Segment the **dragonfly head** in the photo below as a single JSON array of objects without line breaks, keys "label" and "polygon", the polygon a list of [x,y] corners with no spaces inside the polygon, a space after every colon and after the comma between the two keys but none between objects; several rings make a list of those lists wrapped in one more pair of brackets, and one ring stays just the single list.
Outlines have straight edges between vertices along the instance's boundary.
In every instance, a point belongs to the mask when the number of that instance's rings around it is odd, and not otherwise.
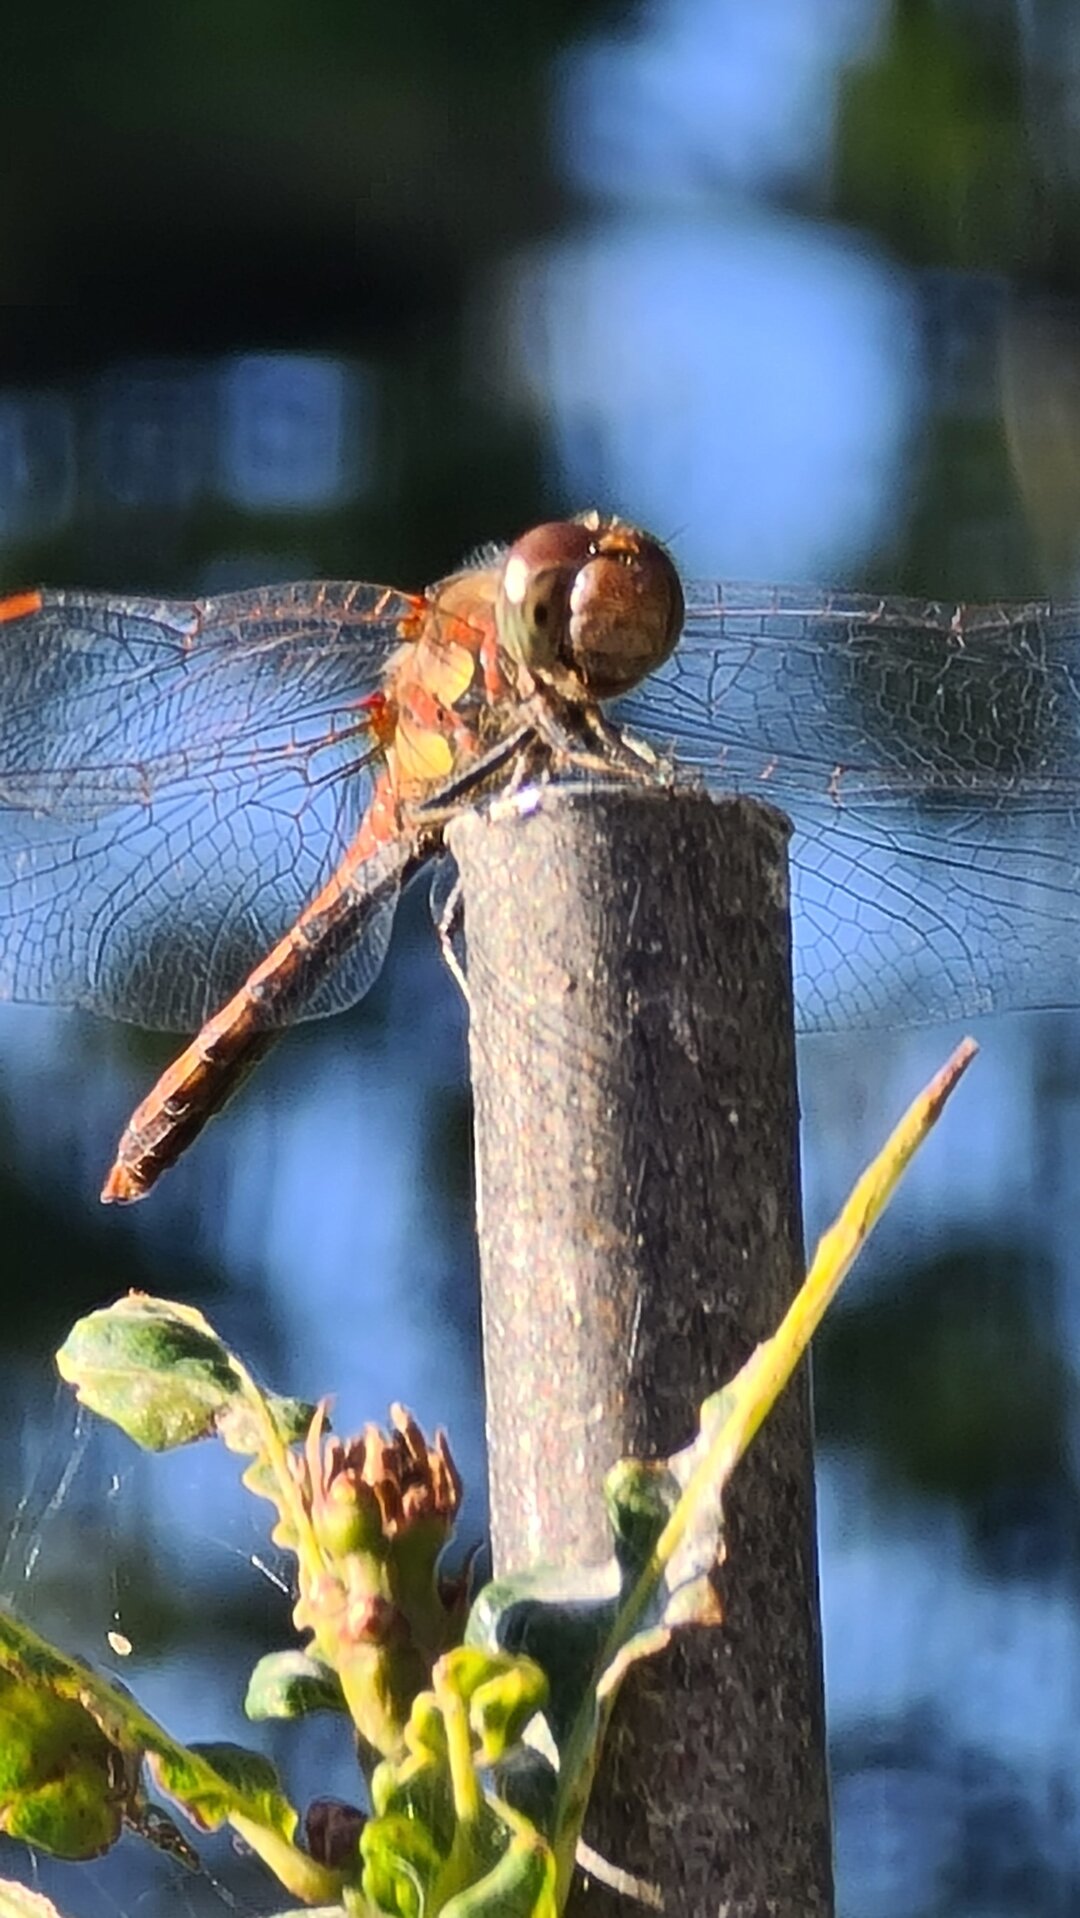
[{"label": "dragonfly head", "polygon": [[682,588],[672,559],[659,540],[621,520],[590,511],[572,520],[545,523],[516,540],[505,558],[497,603],[499,643],[514,661],[570,697],[604,702],[630,690],[671,655],[681,634],[684,612]]}]

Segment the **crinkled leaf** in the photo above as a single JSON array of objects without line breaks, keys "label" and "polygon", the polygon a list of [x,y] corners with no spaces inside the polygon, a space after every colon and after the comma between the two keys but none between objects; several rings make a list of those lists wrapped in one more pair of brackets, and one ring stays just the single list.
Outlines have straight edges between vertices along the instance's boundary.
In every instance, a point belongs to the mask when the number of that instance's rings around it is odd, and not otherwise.
[{"label": "crinkled leaf", "polygon": [[56,1356],[61,1376],[75,1387],[80,1401],[116,1424],[143,1448],[161,1452],[206,1437],[215,1431],[217,1418],[242,1390],[227,1349],[198,1313],[138,1294],[133,1294],[78,1321]]},{"label": "crinkled leaf", "polygon": [[622,1572],[624,1588],[640,1575],[677,1501],[681,1488],[668,1463],[627,1458],[617,1462],[606,1475],[604,1493],[608,1519],[614,1536],[615,1555]]},{"label": "crinkled leaf", "polygon": [[432,1693],[422,1693],[415,1699],[405,1731],[406,1757],[398,1760],[385,1760],[376,1766],[370,1781],[371,1802],[376,1819],[403,1818],[424,1826],[441,1858],[449,1852],[456,1823],[452,1787],[448,1768],[445,1725]]},{"label": "crinkled leaf", "polygon": [[117,1840],[122,1826],[128,1770],[124,1758],[91,1715],[77,1700],[63,1698],[39,1683],[5,1676],[0,1682],[0,1831],[64,1859],[86,1859],[100,1855]]},{"label": "crinkled leaf", "polygon": [[264,1755],[235,1744],[224,1742],[195,1744],[151,1753],[148,1761],[153,1775],[163,1790],[181,1805],[192,1822],[205,1831],[219,1828],[240,1805],[246,1818],[255,1819],[291,1841],[298,1823],[298,1814],[283,1795],[275,1766]]},{"label": "crinkled leaf", "polygon": [[[546,1689],[543,1674],[530,1661],[477,1648],[458,1648],[442,1656],[433,1670],[434,1689],[417,1696],[405,1732],[406,1756],[379,1764],[370,1785],[374,1812],[361,1837],[364,1894],[379,1910],[394,1914],[436,1912],[469,1887],[479,1887],[502,1862],[516,1837],[533,1850],[539,1842],[536,1832],[507,1803],[482,1789],[480,1774],[492,1775],[493,1757],[506,1751],[521,1725],[533,1717]],[[532,1909],[517,1902],[493,1909]]]},{"label": "crinkled leaf", "polygon": [[369,1820],[359,1841],[363,1864],[363,1893],[372,1905],[390,1918],[421,1918],[431,1905],[433,1892],[443,1869],[444,1855],[434,1842],[424,1822],[409,1816],[391,1814]]},{"label": "crinkled leaf", "polygon": [[438,1666],[442,1678],[467,1703],[470,1728],[479,1746],[478,1762],[483,1766],[495,1765],[520,1738],[525,1726],[547,1703],[548,1685],[545,1673],[535,1661],[523,1655],[490,1650],[466,1644],[445,1653]]},{"label": "crinkled leaf", "polygon": [[256,1455],[264,1446],[259,1416],[268,1411],[283,1445],[305,1435],[314,1409],[304,1401],[260,1393],[260,1407],[254,1407],[249,1376],[200,1312],[192,1307],[134,1292],[110,1306],[78,1320],[56,1357],[61,1376],[76,1388],[80,1401],[118,1426],[146,1450],[165,1451],[217,1434],[234,1451]]},{"label": "crinkled leaf", "polygon": [[[569,1571],[545,1567],[491,1582],[475,1599],[466,1628],[465,1642],[525,1654],[544,1671],[551,1690],[545,1713],[556,1747],[561,1749],[577,1718],[582,1699],[600,1678],[605,1649],[610,1647],[622,1606],[646,1571],[656,1546],[677,1505],[701,1447],[700,1438],[684,1452],[662,1462],[620,1461],[607,1476],[605,1494],[616,1550],[606,1565]],[[658,1649],[673,1623],[716,1623],[719,1613],[709,1575],[721,1551],[721,1526],[718,1500],[701,1500],[698,1526],[670,1565],[657,1569],[654,1603],[640,1629],[656,1634],[649,1648]]]},{"label": "crinkled leaf", "polygon": [[338,1676],[330,1665],[312,1654],[296,1649],[266,1655],[258,1661],[250,1677],[244,1707],[247,1717],[254,1721],[269,1719],[295,1719],[317,1711],[347,1712],[347,1706]]},{"label": "crinkled leaf", "polygon": [[568,1569],[542,1567],[491,1581],[475,1598],[465,1629],[465,1644],[526,1655],[544,1671],[550,1688],[546,1714],[556,1747],[560,1748],[574,1721],[584,1692],[594,1683],[599,1659],[614,1626],[623,1581],[619,1566],[613,1558],[605,1566]]},{"label": "crinkled leaf", "polygon": [[[735,1401],[729,1387],[711,1397],[702,1408],[698,1438],[664,1462],[659,1470],[642,1470],[638,1461],[623,1460],[608,1474],[605,1489],[609,1510],[616,1514],[617,1533],[624,1542],[631,1537],[646,1553],[637,1571],[635,1586],[614,1631],[606,1669],[599,1674],[598,1691],[601,1698],[618,1683],[631,1661],[660,1652],[677,1627],[712,1626],[722,1623],[723,1611],[712,1579],[724,1555],[722,1490],[739,1455],[737,1434],[725,1450],[722,1435]],[[665,1535],[697,1471],[699,1475],[664,1550]],[[654,1531],[651,1544],[641,1511],[648,1506]],[[627,1631],[629,1608],[636,1608],[637,1628]],[[634,1560],[624,1551],[624,1575],[634,1572]]]},{"label": "crinkled leaf", "polygon": [[447,1746],[445,1722],[434,1692],[426,1690],[415,1694],[404,1731],[404,1743],[409,1754],[417,1762],[442,1764],[446,1759]]},{"label": "crinkled leaf", "polygon": [[537,1834],[523,1832],[514,1837],[503,1856],[488,1874],[447,1901],[442,1910],[442,1918],[557,1918],[556,1888],[557,1868],[554,1853]]},{"label": "crinkled leaf", "polygon": [[263,1755],[231,1743],[196,1744],[186,1748],[170,1743],[167,1750],[159,1746],[148,1754],[148,1767],[161,1788],[180,1804],[189,1818],[202,1829],[215,1829],[226,1820],[241,1835],[290,1891],[312,1903],[338,1893],[342,1874],[319,1864],[293,1843],[299,1817],[281,1790],[275,1766]]},{"label": "crinkled leaf", "polygon": [[532,1825],[539,1833],[550,1833],[554,1827],[554,1817],[558,1787],[558,1773],[550,1757],[530,1743],[523,1743],[508,1751],[495,1770],[496,1785],[500,1800]]},{"label": "crinkled leaf", "polygon": [[0,1669],[16,1681],[40,1688],[59,1699],[76,1702],[94,1722],[109,1745],[113,1780],[134,1776],[144,1758],[177,1801],[204,1828],[213,1828],[227,1820],[270,1866],[289,1891],[311,1903],[336,1897],[340,1892],[341,1875],[322,1867],[290,1842],[298,1817],[282,1796],[272,1767],[260,1755],[245,1753],[238,1747],[185,1747],[177,1743],[125,1690],[80,1662],[58,1651],[22,1622],[0,1610]]},{"label": "crinkled leaf", "polygon": [[501,1860],[519,1822],[507,1807],[483,1796],[469,1825],[451,1820],[448,1831],[442,1831],[423,1816],[395,1811],[368,1820],[359,1840],[363,1862],[362,1891],[369,1902],[395,1918],[420,1918],[428,1911],[442,1911],[451,1897],[485,1879]]}]

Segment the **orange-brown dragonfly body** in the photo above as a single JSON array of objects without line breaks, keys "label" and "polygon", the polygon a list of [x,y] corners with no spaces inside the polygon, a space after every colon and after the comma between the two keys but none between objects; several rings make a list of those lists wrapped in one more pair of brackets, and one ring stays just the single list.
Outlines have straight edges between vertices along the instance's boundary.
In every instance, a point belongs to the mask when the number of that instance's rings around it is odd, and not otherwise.
[{"label": "orange-brown dragonfly body", "polygon": [[[626,525],[593,515],[536,529],[497,563],[474,566],[416,597],[364,586],[288,588],[175,607],[68,594],[21,594],[0,603],[0,630],[23,661],[37,659],[44,683],[105,641],[128,653],[131,676],[233,677],[241,663],[295,672],[297,701],[303,700],[305,665],[324,678],[327,661],[341,656],[361,680],[376,662],[382,685],[349,701],[313,739],[294,733],[251,750],[263,759],[264,789],[294,761],[315,788],[319,756],[340,760],[324,777],[333,788],[346,779],[366,793],[363,815],[332,872],[140,1104],[124,1134],[101,1196],[108,1202],[139,1199],[220,1107],[291,1017],[302,1016],[346,973],[341,1002],[357,997],[378,971],[399,887],[441,844],[441,824],[430,801],[471,767],[484,768],[502,739],[527,733],[523,714],[556,725],[558,710],[585,711],[624,677],[625,640],[610,650],[612,622],[630,623],[630,653],[646,633],[651,664],[670,653],[681,629],[682,601],[677,576],[663,548]],[[178,729],[149,760],[73,768],[75,783],[95,781],[87,809],[142,783],[149,820],[188,756]],[[72,801],[64,767],[43,765],[0,779],[0,797],[30,807],[51,796],[58,815]],[[160,990],[132,980],[128,1003],[134,1016],[181,1022],[191,1000],[168,967]],[[212,774],[242,755],[237,724],[225,703],[218,740],[202,757]],[[87,951],[84,990],[70,996],[100,1001]],[[111,1010],[124,1010],[125,983],[110,983]],[[302,641],[314,625],[320,644],[306,652]],[[7,989],[18,991],[18,961]],[[109,731],[99,700],[98,727]],[[229,917],[223,889],[217,911]]]},{"label": "orange-brown dragonfly body", "polygon": [[697,585],[684,592],[665,548],[626,522],[592,513],[539,527],[419,595],[363,584],[301,583],[182,603],[52,591],[0,600],[0,997],[78,1005],[149,1026],[199,1033],[131,1118],[102,1197],[128,1201],[146,1192],[286,1024],[354,1004],[382,965],[399,887],[438,851],[451,811],[536,770],[624,769],[631,753],[599,711],[605,701],[679,766],[717,787],[758,791],[793,814],[797,997],[805,1026],[903,1020],[1080,1000],[1080,608],[1037,604],[984,608],[792,589]]}]

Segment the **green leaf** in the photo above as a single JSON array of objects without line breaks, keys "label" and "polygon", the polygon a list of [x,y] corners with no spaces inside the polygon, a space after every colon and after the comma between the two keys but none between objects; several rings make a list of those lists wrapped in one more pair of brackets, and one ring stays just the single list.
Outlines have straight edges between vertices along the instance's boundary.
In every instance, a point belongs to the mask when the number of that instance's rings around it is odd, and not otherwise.
[{"label": "green leaf", "polygon": [[[47,1643],[23,1623],[0,1610],[0,1669],[13,1682],[50,1699],[79,1705],[106,1740],[111,1786],[121,1816],[135,1795],[138,1772],[144,1758],[184,1810],[205,1830],[227,1821],[256,1850],[290,1892],[312,1904],[340,1895],[342,1874],[323,1867],[291,1842],[298,1815],[281,1794],[274,1768],[261,1756],[233,1746],[184,1747],[174,1740],[126,1691]],[[48,1837],[35,1839],[45,1848]]]},{"label": "green leaf", "polygon": [[[466,1645],[480,1644],[527,1655],[544,1671],[550,1688],[545,1714],[556,1749],[561,1750],[572,1733],[583,1699],[597,1682],[622,1607],[647,1568],[658,1541],[675,1510],[699,1452],[700,1441],[668,1461],[619,1460],[605,1482],[605,1495],[616,1551],[606,1564],[572,1571],[543,1567],[490,1583],[475,1599],[465,1631]],[[702,1530],[664,1575],[665,1586],[657,1595],[660,1616],[651,1610],[646,1629],[655,1631],[670,1600],[673,1610],[665,1622],[717,1623],[715,1600],[707,1577],[720,1552],[720,1509],[711,1507],[701,1515]]]},{"label": "green leaf", "polygon": [[315,1408],[306,1401],[260,1392],[246,1370],[199,1311],[179,1303],[134,1293],[79,1320],[56,1356],[61,1376],[76,1388],[80,1401],[118,1426],[146,1450],[163,1451],[218,1435],[230,1450],[247,1455],[262,1455],[266,1441],[265,1419],[270,1420],[282,1447],[306,1436]]},{"label": "green leaf", "polygon": [[614,1624],[624,1579],[614,1557],[606,1565],[568,1570],[543,1566],[492,1581],[474,1599],[464,1633],[466,1644],[526,1655],[544,1671],[550,1688],[546,1713],[555,1746],[560,1749],[574,1722],[584,1694],[594,1682],[598,1662]]},{"label": "green leaf", "polygon": [[[734,1443],[724,1453],[721,1443],[734,1409],[732,1393],[727,1389],[713,1395],[702,1407],[698,1437],[663,1463],[661,1470],[648,1477],[646,1497],[639,1462],[624,1459],[609,1473],[605,1488],[609,1509],[621,1514],[621,1536],[627,1536],[627,1510],[637,1543],[646,1547],[649,1532],[641,1522],[642,1511],[650,1504],[657,1531],[617,1620],[597,1684],[598,1698],[614,1691],[632,1661],[660,1652],[677,1627],[720,1625],[723,1615],[712,1577],[724,1558],[722,1490],[740,1453]],[[626,1573],[633,1572],[633,1561],[626,1562]]]},{"label": "green leaf", "polygon": [[488,1874],[447,1901],[442,1908],[442,1918],[557,1918],[556,1887],[557,1871],[554,1853],[537,1835],[523,1833],[512,1840],[504,1855]]},{"label": "green leaf", "polygon": [[0,1831],[66,1859],[88,1859],[108,1850],[118,1837],[123,1823],[127,1769],[124,1758],[84,1707],[35,1683],[6,1676],[0,1681]]},{"label": "green leaf", "polygon": [[266,1756],[233,1743],[200,1743],[149,1754],[150,1770],[163,1790],[182,1805],[191,1821],[204,1830],[217,1829],[241,1805],[245,1817],[260,1823],[291,1842],[297,1827],[299,1817],[282,1793],[276,1768]]},{"label": "green leaf", "polygon": [[282,1792],[275,1767],[265,1756],[232,1743],[196,1744],[186,1748],[169,1741],[148,1753],[148,1766],[160,1786],[182,1806],[187,1816],[202,1829],[214,1829],[227,1820],[291,1892],[311,1903],[340,1891],[341,1873],[322,1866],[293,1843],[299,1816]]},{"label": "green leaf", "polygon": [[363,1891],[368,1900],[389,1918],[421,1918],[431,1905],[433,1891],[442,1872],[444,1859],[423,1823],[409,1816],[389,1815],[369,1820],[360,1838],[360,1849],[363,1862]]},{"label": "green leaf", "polygon": [[440,1665],[445,1677],[468,1705],[470,1728],[479,1745],[478,1763],[493,1767],[519,1740],[526,1725],[546,1706],[549,1686],[544,1670],[531,1658],[464,1645],[445,1653]]},{"label": "green leaf", "polygon": [[415,1701],[406,1734],[409,1751],[404,1760],[384,1760],[375,1767],[369,1784],[372,1806],[376,1819],[406,1819],[423,1826],[441,1858],[449,1852],[455,1829],[453,1794],[448,1768],[445,1733],[441,1714],[428,1710],[429,1693]]},{"label": "green leaf", "polygon": [[652,1552],[679,1496],[680,1487],[668,1463],[625,1458],[617,1462],[607,1473],[604,1484],[604,1495],[608,1518],[614,1535],[615,1554],[621,1570],[623,1585],[639,1575]]},{"label": "green leaf", "polygon": [[[406,1756],[379,1764],[370,1784],[374,1813],[361,1838],[364,1894],[382,1911],[405,1918],[407,1914],[437,1913],[470,1888],[489,1887],[495,1902],[477,1909],[533,1910],[522,1887],[535,1875],[537,1849],[547,1852],[535,1829],[502,1797],[481,1789],[481,1774],[496,1774],[501,1794],[502,1777],[525,1749],[517,1742],[520,1729],[533,1718],[547,1691],[543,1675],[530,1660],[475,1648],[459,1648],[443,1655],[433,1670],[434,1690],[418,1695],[405,1730]],[[541,1795],[535,1778],[517,1778],[521,1796],[551,1805],[553,1789]],[[515,1864],[488,1885],[516,1844]]]},{"label": "green leaf", "polygon": [[297,1650],[266,1654],[259,1660],[250,1677],[244,1708],[247,1716],[254,1721],[270,1719],[295,1719],[317,1711],[348,1712],[339,1679],[331,1666],[312,1654]]},{"label": "green leaf", "polygon": [[138,1294],[133,1294],[79,1320],[56,1355],[60,1376],[75,1387],[80,1401],[116,1424],[144,1449],[162,1452],[212,1435],[221,1412],[240,1395],[241,1385],[227,1349],[198,1313]]},{"label": "green leaf", "polygon": [[558,1773],[550,1758],[530,1744],[522,1743],[507,1752],[498,1765],[495,1775],[499,1800],[526,1821],[540,1833],[547,1834],[554,1830],[554,1818],[558,1786]]}]

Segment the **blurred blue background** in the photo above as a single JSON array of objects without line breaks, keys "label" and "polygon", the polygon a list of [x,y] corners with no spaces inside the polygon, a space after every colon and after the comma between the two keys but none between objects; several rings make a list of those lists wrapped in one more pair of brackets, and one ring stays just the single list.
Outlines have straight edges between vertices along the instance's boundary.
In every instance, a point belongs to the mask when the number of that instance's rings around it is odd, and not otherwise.
[{"label": "blurred blue background", "polygon": [[[653,526],[691,574],[808,580],[969,598],[1080,593],[1080,17],[1060,0],[674,0],[635,5],[384,6],[372,0],[88,9],[63,0],[0,20],[5,96],[0,145],[0,586],[42,582],[181,593],[308,575],[425,583],[483,542],[592,501]],[[335,1726],[253,1734],[238,1707],[249,1663],[289,1631],[278,1565],[225,1457],[193,1453],[150,1465],[73,1416],[48,1361],[75,1314],[136,1284],[197,1301],[282,1391],[335,1394],[339,1430],[382,1415],[391,1397],[447,1427],[472,1490],[462,1529],[471,1541],[484,1529],[481,1398],[463,1010],[416,898],[407,902],[384,979],[354,1015],[295,1032],[146,1207],[118,1216],[95,1201],[119,1128],[170,1052],[169,1042],[46,1010],[0,1007],[0,1258],[4,1295],[0,1494],[10,1529],[0,1587],[42,1631],[116,1670],[180,1736],[262,1740],[297,1796],[355,1789],[346,1741]],[[916,1168],[823,1340],[817,1372],[821,1538],[840,1908],[845,1918],[1061,1918],[1080,1909],[1080,1620],[1076,1366],[1080,1350],[1080,1012],[987,1020],[982,1059]],[[812,1238],[902,1105],[959,1035],[953,1030],[810,1039],[802,1054],[806,1213]],[[130,1841],[94,1868],[57,1869],[0,1841],[0,1868],[49,1889],[69,1911],[271,1909],[278,1900],[244,1861],[212,1842],[195,1880]]]}]

